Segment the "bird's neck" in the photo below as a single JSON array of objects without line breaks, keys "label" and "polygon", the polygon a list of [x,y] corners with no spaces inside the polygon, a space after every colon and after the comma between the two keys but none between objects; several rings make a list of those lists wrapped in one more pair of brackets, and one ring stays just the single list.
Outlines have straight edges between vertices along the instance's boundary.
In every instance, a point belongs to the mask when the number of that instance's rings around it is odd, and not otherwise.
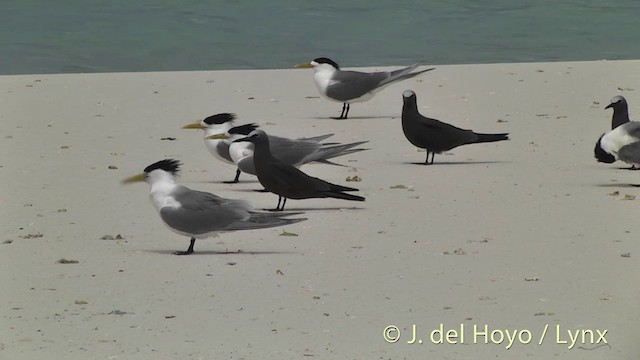
[{"label": "bird's neck", "polygon": [[[229,129],[233,128],[233,123],[230,121],[225,123],[210,127],[205,129],[205,137],[213,135],[223,134],[227,133]],[[211,140],[217,140],[215,139],[208,139]]]},{"label": "bird's neck", "polygon": [[624,108],[626,109],[618,109],[614,110],[614,113],[612,117],[612,126],[611,128],[612,130],[616,128],[621,125],[630,121],[629,118],[628,109]]},{"label": "bird's neck", "polygon": [[408,103],[410,104],[405,103],[404,105],[403,103],[402,114],[402,118],[403,120],[407,118],[407,115],[412,114],[416,114],[414,113],[418,112],[416,103]]},{"label": "bird's neck", "polygon": [[258,166],[277,158],[274,158],[270,151],[270,148],[268,144],[254,144],[254,155],[253,153],[254,160],[254,166],[258,167]]},{"label": "bird's neck", "polygon": [[329,85],[331,85],[332,78],[335,72],[335,69],[327,68],[320,68],[315,70],[314,77],[314,82],[316,86],[320,91],[322,93],[324,93]]},{"label": "bird's neck", "polygon": [[164,207],[178,207],[181,205],[170,195],[175,189],[178,185],[176,184],[174,179],[165,178],[154,181],[151,185],[150,194],[150,198],[155,207],[159,210]]}]

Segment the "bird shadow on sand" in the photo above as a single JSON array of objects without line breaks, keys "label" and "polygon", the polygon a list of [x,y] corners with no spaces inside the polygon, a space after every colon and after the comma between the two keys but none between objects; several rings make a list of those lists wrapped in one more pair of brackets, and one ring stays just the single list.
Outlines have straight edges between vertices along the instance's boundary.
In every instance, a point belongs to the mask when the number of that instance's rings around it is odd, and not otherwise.
[{"label": "bird shadow on sand", "polygon": [[254,251],[246,250],[238,251],[204,250],[197,250],[187,256],[188,255],[176,255],[174,254],[176,250],[145,250],[147,252],[165,255],[186,256],[188,257],[200,255],[216,255],[220,256],[225,255],[275,255],[294,254],[298,253],[287,251]]},{"label": "bird shadow on sand", "polygon": [[[285,214],[288,212],[295,212],[318,211],[329,211],[352,210],[364,210],[364,208],[358,207],[313,207],[315,208],[309,207],[306,208],[296,207],[287,208],[281,212]],[[259,210],[274,212],[278,212],[271,208],[264,208]]]},{"label": "bird shadow on sand", "polygon": [[437,166],[458,165],[472,165],[495,164],[503,164],[509,162],[501,161],[453,161],[451,162],[435,162],[432,164],[426,164],[423,162],[403,162],[404,164],[417,165],[421,165],[425,167]]},{"label": "bird shadow on sand", "polygon": [[229,190],[237,192],[254,193],[271,193],[263,188],[257,187],[252,189],[247,189],[233,188],[229,189]]},{"label": "bird shadow on sand", "polygon": [[192,183],[209,184],[214,184],[235,185],[250,184],[255,183],[259,183],[257,179],[255,180],[241,180],[238,182],[232,182],[228,180],[207,180],[195,181]]},{"label": "bird shadow on sand", "polygon": [[608,183],[606,184],[596,184],[595,186],[599,187],[608,188],[633,188],[640,187],[640,184],[620,183]]},{"label": "bird shadow on sand", "polygon": [[350,116],[346,119],[338,119],[331,117],[322,117],[316,116],[318,117],[311,117],[311,119],[320,120],[342,121],[356,120],[373,119],[386,119],[399,118],[396,116]]}]

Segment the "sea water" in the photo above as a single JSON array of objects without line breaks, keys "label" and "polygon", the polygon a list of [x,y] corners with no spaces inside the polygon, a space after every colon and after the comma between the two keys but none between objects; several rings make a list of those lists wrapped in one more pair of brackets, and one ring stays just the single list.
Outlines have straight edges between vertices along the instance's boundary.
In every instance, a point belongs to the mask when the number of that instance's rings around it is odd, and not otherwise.
[{"label": "sea water", "polygon": [[640,59],[640,0],[580,0],[433,0],[413,1],[391,0],[324,0],[320,1],[286,0],[277,1],[219,0],[0,0],[0,74],[192,70],[291,68],[295,63],[307,62],[317,57],[329,57],[345,67],[362,66],[405,65],[420,61],[430,64],[444,64],[619,59]]}]

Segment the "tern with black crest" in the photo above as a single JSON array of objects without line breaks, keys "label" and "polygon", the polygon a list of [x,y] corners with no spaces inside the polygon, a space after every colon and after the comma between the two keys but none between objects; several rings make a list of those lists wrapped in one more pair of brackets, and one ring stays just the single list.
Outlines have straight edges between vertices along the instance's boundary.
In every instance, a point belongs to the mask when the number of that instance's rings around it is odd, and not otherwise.
[{"label": "tern with black crest", "polygon": [[[235,139],[246,136],[250,132],[258,127],[255,123],[235,126],[234,122],[236,115],[232,113],[220,113],[208,117],[202,120],[183,126],[183,129],[201,129],[205,131],[204,138],[205,144],[210,153],[221,162],[233,165],[235,164],[230,153],[230,145]],[[228,181],[224,183],[238,183],[241,170],[237,168],[234,180]]]},{"label": "tern with black crest", "polygon": [[[201,121],[183,126],[184,129],[205,129],[205,143],[208,149],[215,158],[225,163],[237,166],[235,179],[224,183],[238,183],[241,171],[256,176],[253,160],[253,144],[246,142],[235,143],[234,140],[245,137],[259,126],[254,123],[237,126],[233,123],[236,118],[235,114],[227,113],[221,113],[207,117]],[[273,155],[286,163],[298,167],[311,162],[316,162],[334,165],[340,165],[329,160],[336,157],[343,156],[368,149],[355,147],[367,143],[367,141],[361,141],[345,144],[333,142],[322,142],[334,134],[326,134],[313,137],[291,139],[277,136],[269,135]]]},{"label": "tern with black crest", "polygon": [[389,72],[384,71],[368,73],[364,72],[342,70],[338,64],[332,60],[324,57],[314,59],[314,60],[308,63],[295,65],[298,68],[314,68],[314,82],[321,95],[330,100],[343,103],[342,111],[340,117],[332,117],[335,119],[347,119],[351,103],[363,102],[369,100],[379,91],[393,83],[410,78],[435,69],[435,67],[414,72],[413,71],[423,64],[419,63],[397,70]]},{"label": "tern with black crest", "polygon": [[256,229],[283,226],[306,220],[306,218],[285,218],[289,216],[301,213],[284,213],[278,214],[256,211],[246,202],[242,200],[226,199],[207,192],[193,190],[176,183],[176,177],[180,168],[180,163],[172,159],[165,159],[152,164],[146,167],[143,173],[125,179],[122,183],[147,182],[150,186],[150,198],[164,223],[173,231],[181,235],[190,237],[190,244],[187,250],[174,252],[177,255],[188,255],[193,253],[196,239],[202,239],[214,236],[221,232]]}]

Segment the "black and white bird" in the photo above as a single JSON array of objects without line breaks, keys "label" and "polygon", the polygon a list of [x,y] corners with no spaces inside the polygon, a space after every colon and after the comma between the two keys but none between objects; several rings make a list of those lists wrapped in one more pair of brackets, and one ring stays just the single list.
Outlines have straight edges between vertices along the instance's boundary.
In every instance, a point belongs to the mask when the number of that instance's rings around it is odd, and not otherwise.
[{"label": "black and white bird", "polygon": [[[508,133],[485,134],[459,128],[441,121],[423,116],[418,111],[416,94],[412,90],[407,90],[403,92],[402,126],[405,137],[415,146],[421,148],[426,149],[427,153],[424,165],[433,164],[435,155],[452,149],[462,145],[508,140]],[[431,154],[431,160],[428,159]]]},{"label": "black and white bird", "polygon": [[346,192],[358,191],[358,189],[333,184],[315,177],[310,176],[295,167],[280,160],[273,156],[270,150],[270,139],[264,131],[260,130],[253,130],[249,136],[235,141],[240,142],[251,142],[254,146],[254,163],[257,177],[266,190],[279,196],[277,205],[274,211],[283,211],[287,199],[331,198],[335,198],[354,201],[365,201],[364,197],[348,194]]},{"label": "black and white bird", "polygon": [[[245,136],[258,127],[255,123],[235,126],[234,121],[237,115],[230,113],[220,113],[208,117],[202,120],[183,126],[183,129],[200,129],[204,130],[204,141],[206,146],[209,151],[215,158],[224,163],[235,165],[232,157],[230,153],[230,144],[236,139]],[[234,180],[228,181],[224,183],[238,183],[241,170],[237,168]]]},{"label": "black and white bird", "polygon": [[423,64],[419,63],[397,70],[389,72],[384,71],[370,73],[355,71],[348,71],[342,70],[337,63],[330,59],[322,57],[314,60],[308,63],[295,65],[298,68],[314,68],[314,82],[320,93],[324,97],[330,100],[343,103],[342,111],[340,117],[331,117],[335,119],[347,119],[351,103],[363,102],[371,99],[376,93],[392,83],[411,78],[428,71],[436,69],[432,68],[411,72]]},{"label": "black and white bird", "polygon": [[604,134],[598,140],[594,150],[594,154],[598,162],[611,163],[620,160],[628,164],[632,165],[632,169],[640,168],[640,122],[631,121],[623,124]]},{"label": "black and white bird", "polygon": [[605,109],[612,108],[614,112],[612,118],[612,130],[602,135],[596,143],[594,150],[594,155],[598,162],[608,163],[612,163],[619,160],[632,165],[630,169],[634,170],[640,168],[640,122],[630,121],[628,113],[628,105],[626,99],[621,96],[616,96],[611,99],[610,104],[605,107]]},{"label": "black and white bird", "polygon": [[165,159],[152,164],[146,167],[143,173],[125,179],[122,183],[147,182],[150,186],[150,198],[164,223],[173,231],[181,235],[190,237],[190,244],[187,250],[174,252],[177,255],[186,255],[194,253],[195,240],[215,236],[221,232],[267,228],[287,225],[306,220],[306,218],[285,218],[288,216],[297,215],[301,213],[290,213],[278,214],[256,211],[245,201],[223,198],[207,192],[193,190],[176,183],[176,177],[179,171],[180,163],[172,159]]},{"label": "black and white bird", "polygon": [[[365,150],[365,148],[354,148],[369,141],[363,141],[345,144],[335,143],[322,143],[322,141],[334,135],[332,133],[314,137],[292,139],[270,135],[268,135],[273,155],[284,163],[297,167],[313,162],[333,165],[344,166],[328,160],[333,158],[346,155]],[[241,142],[235,141],[230,144],[230,154],[237,167],[243,172],[253,175],[257,175],[254,163],[254,145],[249,142]],[[242,137],[249,135],[249,133],[242,135]],[[234,136],[234,140],[239,139]]]},{"label": "black and white bird", "polygon": [[[224,163],[231,164],[237,167],[235,178],[231,181],[225,181],[225,183],[237,183],[241,172],[256,175],[253,163],[253,145],[246,142],[237,143],[233,141],[247,136],[251,132],[259,127],[254,123],[237,126],[233,123],[236,118],[234,114],[223,113],[210,116],[201,121],[182,126],[186,129],[205,129],[205,144],[214,157]],[[286,163],[298,167],[311,162],[315,162],[334,165],[340,165],[329,160],[333,158],[358,152],[368,149],[356,147],[369,141],[363,141],[344,144],[330,142],[322,143],[334,134],[326,134],[314,137],[291,139],[277,136],[269,135],[274,155]]]}]

